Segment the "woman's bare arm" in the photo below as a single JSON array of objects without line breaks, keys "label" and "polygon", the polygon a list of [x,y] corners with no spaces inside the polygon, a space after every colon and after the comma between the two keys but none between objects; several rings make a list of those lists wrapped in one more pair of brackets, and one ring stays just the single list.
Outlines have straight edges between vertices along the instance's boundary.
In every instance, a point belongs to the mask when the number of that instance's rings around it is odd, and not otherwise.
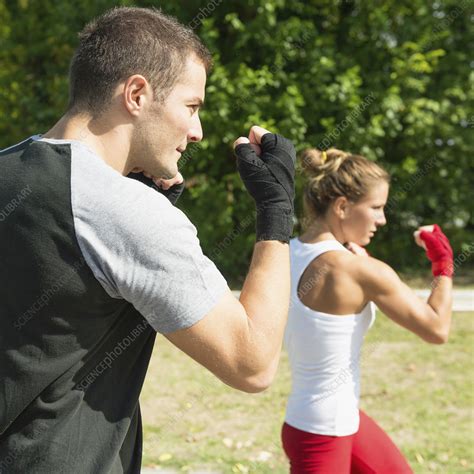
[{"label": "woman's bare arm", "polygon": [[394,321],[417,335],[427,342],[438,344],[445,343],[448,339],[451,321],[452,295],[452,278],[445,276],[435,277],[430,295],[427,302],[422,301],[407,285],[402,282],[394,270],[385,263],[370,257],[358,258],[354,270],[355,276],[363,289],[368,300],[374,301],[381,311]]}]

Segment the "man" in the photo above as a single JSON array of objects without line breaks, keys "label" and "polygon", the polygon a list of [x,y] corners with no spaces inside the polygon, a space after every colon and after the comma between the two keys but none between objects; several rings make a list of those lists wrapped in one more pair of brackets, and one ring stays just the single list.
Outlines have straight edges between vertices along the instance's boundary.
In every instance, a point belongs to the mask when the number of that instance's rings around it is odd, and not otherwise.
[{"label": "man", "polygon": [[34,136],[0,153],[0,207],[7,209],[0,224],[0,467],[10,473],[140,473],[142,432],[138,400],[157,331],[229,385],[245,392],[259,392],[269,385],[277,368],[289,300],[289,256],[287,243],[292,229],[294,186],[294,149],[289,141],[255,126],[248,137],[236,140],[237,167],[257,206],[257,236],[252,263],[238,301],[213,263],[202,254],[193,224],[155,187],[128,177],[131,172],[149,175],[173,201],[180,191],[177,163],[188,143],[202,140],[199,108],[203,101],[210,54],[190,30],[156,10],[117,7],[86,26],[70,66],[70,102],[66,114],[44,136]]}]

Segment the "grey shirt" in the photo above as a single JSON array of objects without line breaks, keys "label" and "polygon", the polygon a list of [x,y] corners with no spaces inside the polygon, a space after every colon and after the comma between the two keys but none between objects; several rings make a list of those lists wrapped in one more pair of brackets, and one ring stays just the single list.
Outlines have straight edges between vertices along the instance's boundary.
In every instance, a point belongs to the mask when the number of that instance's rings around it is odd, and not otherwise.
[{"label": "grey shirt", "polygon": [[227,289],[227,284],[212,262],[203,255],[193,224],[160,193],[133,179],[122,176],[80,142],[68,140],[46,140],[35,136],[0,152],[0,470],[13,474],[35,473],[140,474],[142,452],[142,428],[139,397],[155,342],[156,330],[165,333],[189,327],[204,317]]},{"label": "grey shirt", "polygon": [[209,312],[228,288],[226,281],[213,263],[202,252],[195,228],[184,213],[170,203],[166,197],[138,181],[125,177],[108,165],[88,147],[79,141],[43,139],[38,136],[34,139],[51,143],[69,143],[71,147],[71,203],[76,236],[85,260],[104,289],[110,296],[127,300],[143,315],[154,329],[161,333],[167,333],[192,326]]}]

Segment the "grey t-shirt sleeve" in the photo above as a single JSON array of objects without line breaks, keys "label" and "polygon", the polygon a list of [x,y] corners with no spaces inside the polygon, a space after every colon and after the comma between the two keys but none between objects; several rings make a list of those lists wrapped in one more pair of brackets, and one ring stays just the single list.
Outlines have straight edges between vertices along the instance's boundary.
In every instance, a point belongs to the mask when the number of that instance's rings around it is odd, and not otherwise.
[{"label": "grey t-shirt sleeve", "polygon": [[110,296],[127,300],[144,316],[156,331],[166,333],[189,327],[204,317],[214,306],[228,288],[226,281],[216,267],[202,252],[195,228],[183,212],[171,205],[163,195],[139,182],[122,176],[86,149],[75,145],[73,149],[71,180],[72,208],[77,239],[85,259],[99,281]]}]

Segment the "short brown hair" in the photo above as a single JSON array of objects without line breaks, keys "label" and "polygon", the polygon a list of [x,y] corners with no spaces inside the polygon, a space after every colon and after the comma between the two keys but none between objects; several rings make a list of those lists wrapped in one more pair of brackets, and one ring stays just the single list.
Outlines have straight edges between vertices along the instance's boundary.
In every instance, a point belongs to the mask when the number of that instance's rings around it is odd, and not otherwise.
[{"label": "short brown hair", "polygon": [[307,149],[301,155],[302,166],[305,172],[309,176],[304,190],[304,204],[306,219],[324,216],[332,202],[339,197],[343,196],[352,202],[356,202],[368,194],[371,187],[380,180],[390,183],[390,176],[382,167],[362,156],[349,153],[333,148],[324,151],[313,149]]},{"label": "short brown hair", "polygon": [[79,35],[79,44],[71,61],[69,73],[70,89],[68,111],[86,111],[98,115],[110,102],[114,89],[119,82],[134,74],[142,74],[150,84],[154,93],[155,100],[163,100],[178,81],[190,54],[194,54],[203,63],[208,73],[212,65],[211,54],[191,29],[179,23],[176,19],[153,8],[117,7],[106,12],[86,25]]}]

